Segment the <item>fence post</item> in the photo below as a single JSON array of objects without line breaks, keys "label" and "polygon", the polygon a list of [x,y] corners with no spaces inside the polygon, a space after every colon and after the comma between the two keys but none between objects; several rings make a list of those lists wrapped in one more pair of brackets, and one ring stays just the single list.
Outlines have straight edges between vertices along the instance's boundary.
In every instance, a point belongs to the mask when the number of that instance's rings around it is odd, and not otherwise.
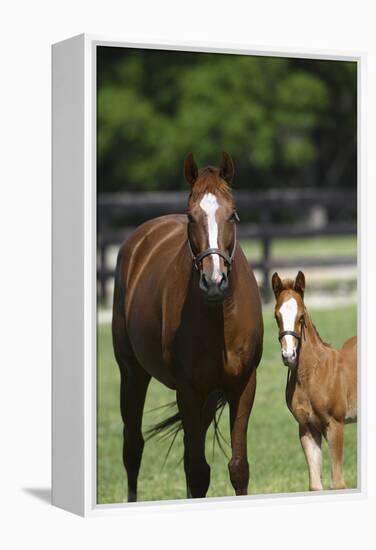
[{"label": "fence post", "polygon": [[97,199],[97,248],[99,255],[97,258],[97,283],[99,286],[99,293],[98,300],[101,305],[105,306],[107,303],[107,282],[108,278],[107,259],[107,248],[109,244],[108,240],[106,236],[111,227],[111,211],[103,207]]},{"label": "fence post", "polygon": [[107,302],[107,287],[106,283],[107,279],[107,269],[106,260],[107,256],[106,251],[106,244],[102,241],[100,245],[99,253],[99,261],[100,267],[99,271],[100,275],[100,303],[105,306]]},{"label": "fence post", "polygon": [[271,295],[270,294],[269,275],[270,265],[270,248],[271,240],[268,231],[268,225],[270,221],[270,209],[264,208],[263,207],[261,215],[262,239],[262,285],[261,289],[263,300],[267,303],[270,299]]},{"label": "fence post", "polygon": [[270,290],[269,278],[270,254],[270,238],[265,235],[262,239],[262,273],[263,277],[262,282],[262,294],[263,298],[266,303],[270,300],[271,295]]}]

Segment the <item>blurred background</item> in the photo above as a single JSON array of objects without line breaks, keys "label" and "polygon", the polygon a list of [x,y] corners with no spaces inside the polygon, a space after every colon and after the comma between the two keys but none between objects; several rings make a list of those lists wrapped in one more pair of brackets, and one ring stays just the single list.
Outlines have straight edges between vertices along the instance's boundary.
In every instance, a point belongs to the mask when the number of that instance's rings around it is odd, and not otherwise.
[{"label": "blurred background", "polygon": [[308,269],[311,281],[320,292],[354,292],[356,279],[357,149],[357,68],[354,62],[198,53],[99,47],[97,54],[97,179],[98,201],[98,288],[100,305],[108,306],[111,300],[112,279],[118,246],[135,227],[147,219],[168,213],[184,212],[189,190],[182,174],[183,161],[188,152],[192,151],[199,166],[217,165],[223,149],[231,154],[235,164],[234,192],[240,216],[239,238],[256,274],[265,300],[270,300],[270,271],[278,269],[289,275],[298,267]]},{"label": "blurred background", "polygon": [[[112,349],[110,327],[113,277],[118,247],[137,225],[158,215],[185,212],[189,190],[183,176],[183,161],[188,152],[192,151],[199,166],[218,165],[222,151],[230,152],[235,164],[234,193],[241,222],[238,226],[238,237],[256,275],[264,301],[265,342],[263,359],[258,370],[258,388],[248,434],[251,471],[251,494],[307,491],[307,471],[297,434],[297,426],[283,401],[287,370],[282,366],[276,328],[272,313],[271,274],[276,270],[284,277],[294,277],[300,268],[305,272],[307,282],[306,303],[322,338],[336,346],[356,332],[357,196],[357,65],[353,62],[99,47],[97,51],[97,163],[98,387],[98,502],[122,502],[126,494],[126,479],[122,461],[122,424],[118,405],[119,377]],[[181,438],[177,438],[169,459],[164,463],[169,442],[153,440],[146,444],[139,482],[141,500],[185,498],[185,483],[181,459],[183,451]],[[207,458],[213,468],[209,496],[232,495],[225,456],[217,449],[213,453],[211,437],[209,433]],[[167,415],[165,409],[155,409],[175,399],[174,393],[152,380],[145,405],[144,426],[149,426]],[[349,487],[357,487],[356,425],[346,428],[345,459],[345,477]],[[329,488],[329,462],[325,448],[324,485]],[[225,413],[221,419],[221,431],[228,438],[227,418]]]}]

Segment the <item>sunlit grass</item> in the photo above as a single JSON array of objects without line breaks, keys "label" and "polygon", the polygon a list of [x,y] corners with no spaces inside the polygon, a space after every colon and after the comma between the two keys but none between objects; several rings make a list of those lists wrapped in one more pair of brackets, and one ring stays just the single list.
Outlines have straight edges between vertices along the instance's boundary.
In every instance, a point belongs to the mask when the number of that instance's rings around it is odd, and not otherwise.
[{"label": "sunlit grass", "polygon": [[[273,259],[278,258],[288,259],[297,258],[323,257],[350,256],[348,257],[356,256],[357,242],[355,237],[347,236],[342,237],[324,237],[297,239],[289,239],[273,240],[271,246],[271,256]],[[249,260],[258,261],[262,256],[262,247],[260,241],[242,240],[241,243],[242,248]]]}]

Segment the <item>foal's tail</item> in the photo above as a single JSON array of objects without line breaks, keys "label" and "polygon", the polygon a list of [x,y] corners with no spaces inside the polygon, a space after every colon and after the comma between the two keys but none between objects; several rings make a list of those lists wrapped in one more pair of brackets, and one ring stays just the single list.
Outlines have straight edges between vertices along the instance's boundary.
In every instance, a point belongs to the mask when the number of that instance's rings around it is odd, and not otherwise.
[{"label": "foal's tail", "polygon": [[[145,435],[147,441],[153,437],[158,436],[164,440],[172,437],[172,440],[167,451],[166,458],[167,459],[173,445],[178,434],[183,428],[183,426],[180,412],[178,410],[177,412],[146,430]],[[214,446],[216,441],[219,447],[224,454],[226,454],[223,444],[227,442],[220,430],[219,426],[219,422],[225,406],[227,402],[223,393],[218,393],[215,411],[213,419],[214,430],[213,451],[214,453]],[[176,408],[176,402],[170,402],[161,408]]]}]

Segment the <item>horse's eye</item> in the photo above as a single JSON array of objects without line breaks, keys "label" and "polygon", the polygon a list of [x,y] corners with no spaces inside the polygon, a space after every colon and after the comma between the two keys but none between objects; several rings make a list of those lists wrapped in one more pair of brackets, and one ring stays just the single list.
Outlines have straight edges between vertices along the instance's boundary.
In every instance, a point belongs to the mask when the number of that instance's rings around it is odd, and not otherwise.
[{"label": "horse's eye", "polygon": [[187,216],[190,223],[195,223],[195,219],[191,213],[187,213]]},{"label": "horse's eye", "polygon": [[235,212],[237,211],[233,212],[229,220],[231,222],[239,222],[240,220],[237,212]]}]

